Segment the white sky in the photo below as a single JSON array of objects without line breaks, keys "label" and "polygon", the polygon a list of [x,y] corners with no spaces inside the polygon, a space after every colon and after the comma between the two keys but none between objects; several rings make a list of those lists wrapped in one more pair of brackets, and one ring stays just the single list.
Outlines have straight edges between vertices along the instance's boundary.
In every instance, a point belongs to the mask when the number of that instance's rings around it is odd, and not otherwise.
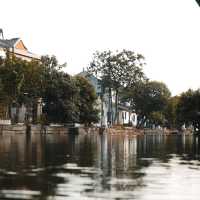
[{"label": "white sky", "polygon": [[114,50],[123,48],[133,50],[144,55],[146,59],[147,64],[144,69],[148,77],[153,80],[157,80],[165,82],[174,95],[186,90],[191,87],[195,89],[200,87],[199,69],[200,65],[200,8],[194,0],[1,0],[0,5],[1,9],[0,14],[0,26],[4,31],[5,38],[21,37],[28,49],[33,52],[41,55],[46,54],[52,54],[56,55],[60,63],[67,62],[68,65],[66,71],[71,74],[77,73],[89,64],[92,58],[92,53],[96,50],[102,50],[109,49]]}]

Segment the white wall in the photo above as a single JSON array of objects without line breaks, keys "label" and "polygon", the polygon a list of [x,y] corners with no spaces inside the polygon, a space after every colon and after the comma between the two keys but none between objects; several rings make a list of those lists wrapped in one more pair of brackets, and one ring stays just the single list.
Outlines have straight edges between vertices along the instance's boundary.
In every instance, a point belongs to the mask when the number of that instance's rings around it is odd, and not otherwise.
[{"label": "white wall", "polygon": [[130,117],[130,121],[133,126],[136,126],[137,124],[137,114],[135,113],[131,113],[127,111],[123,110],[122,110],[120,111],[119,112],[119,120],[120,124],[127,124],[129,123],[129,119]]},{"label": "white wall", "polygon": [[5,58],[6,56],[6,54],[4,50],[2,49],[0,49],[0,57]]}]

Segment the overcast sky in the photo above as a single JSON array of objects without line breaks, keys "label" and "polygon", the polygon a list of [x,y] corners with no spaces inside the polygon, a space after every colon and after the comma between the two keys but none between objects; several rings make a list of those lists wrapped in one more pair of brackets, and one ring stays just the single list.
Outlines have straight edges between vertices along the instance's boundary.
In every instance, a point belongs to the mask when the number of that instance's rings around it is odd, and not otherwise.
[{"label": "overcast sky", "polygon": [[113,50],[120,49],[129,49],[142,54],[145,56],[147,64],[144,69],[148,77],[151,79],[165,82],[174,95],[186,90],[190,87],[194,89],[200,87],[200,9],[194,0],[1,0],[0,22],[0,26],[4,31],[5,38],[20,37],[22,39],[29,50],[40,55],[47,54],[52,54],[56,55],[60,63],[67,62],[67,66],[66,71],[71,74],[79,73],[85,67],[87,67],[92,58],[92,55],[95,50],[102,50],[109,49]]}]

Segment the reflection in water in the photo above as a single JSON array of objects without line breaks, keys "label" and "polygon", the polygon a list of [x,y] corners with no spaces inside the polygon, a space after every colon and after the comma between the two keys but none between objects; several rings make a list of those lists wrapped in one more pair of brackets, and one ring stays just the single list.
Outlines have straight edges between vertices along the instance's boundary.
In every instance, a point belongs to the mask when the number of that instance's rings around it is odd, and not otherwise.
[{"label": "reflection in water", "polygon": [[[28,135],[20,134],[10,134],[0,135],[0,199],[105,199],[135,199],[140,200],[153,199],[172,199],[197,199],[200,194],[198,187],[200,183],[200,151],[199,138],[191,136],[183,136],[147,135],[139,137],[133,137],[125,135],[111,135],[107,134],[101,135],[91,133],[78,135],[68,134],[43,135],[37,134]],[[187,190],[188,185],[193,187]]]}]

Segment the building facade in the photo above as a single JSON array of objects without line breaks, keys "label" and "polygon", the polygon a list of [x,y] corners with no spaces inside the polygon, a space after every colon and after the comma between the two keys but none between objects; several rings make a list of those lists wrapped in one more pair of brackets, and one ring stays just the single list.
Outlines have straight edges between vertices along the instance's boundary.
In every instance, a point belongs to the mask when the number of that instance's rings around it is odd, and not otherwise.
[{"label": "building facade", "polygon": [[[85,77],[94,87],[95,90],[98,98],[98,108],[100,111],[100,121],[98,125],[107,127],[111,125],[110,122],[109,112],[111,111],[111,122],[112,124],[116,124],[115,96],[115,92],[113,90],[111,96],[112,105],[110,109],[109,105],[109,93],[107,88],[103,90],[101,82],[101,80],[92,75],[85,71],[82,72],[77,75]],[[137,116],[135,112],[133,112],[129,104],[127,103],[123,103],[122,105],[119,101],[118,110],[118,121],[120,125],[131,124],[132,126],[136,126],[137,124]]]},{"label": "building facade", "polygon": [[0,38],[0,56],[4,58],[6,56],[6,52],[7,52],[14,55],[19,58],[23,59],[24,60],[31,61],[33,59],[40,60],[40,56],[39,56],[35,54],[30,52],[24,44],[22,40],[23,39],[17,38],[8,39]]},{"label": "building facade", "polygon": [[[23,39],[18,38],[4,39],[2,29],[0,29],[0,57],[5,58],[7,53],[21,59],[28,61],[28,62],[32,60],[40,60],[40,56],[30,52],[24,44],[22,40]],[[16,118],[17,120],[17,122],[22,123],[25,121],[30,109],[24,104],[21,105],[21,107],[15,106],[15,104],[11,105],[10,109],[6,106],[2,104],[0,109],[2,112],[0,115],[1,123],[3,123],[3,119],[5,122],[6,120],[15,121]],[[38,119],[42,113],[41,108],[41,99],[38,99],[37,106],[36,111],[37,109],[37,113]],[[10,110],[9,112],[7,111]]]}]

